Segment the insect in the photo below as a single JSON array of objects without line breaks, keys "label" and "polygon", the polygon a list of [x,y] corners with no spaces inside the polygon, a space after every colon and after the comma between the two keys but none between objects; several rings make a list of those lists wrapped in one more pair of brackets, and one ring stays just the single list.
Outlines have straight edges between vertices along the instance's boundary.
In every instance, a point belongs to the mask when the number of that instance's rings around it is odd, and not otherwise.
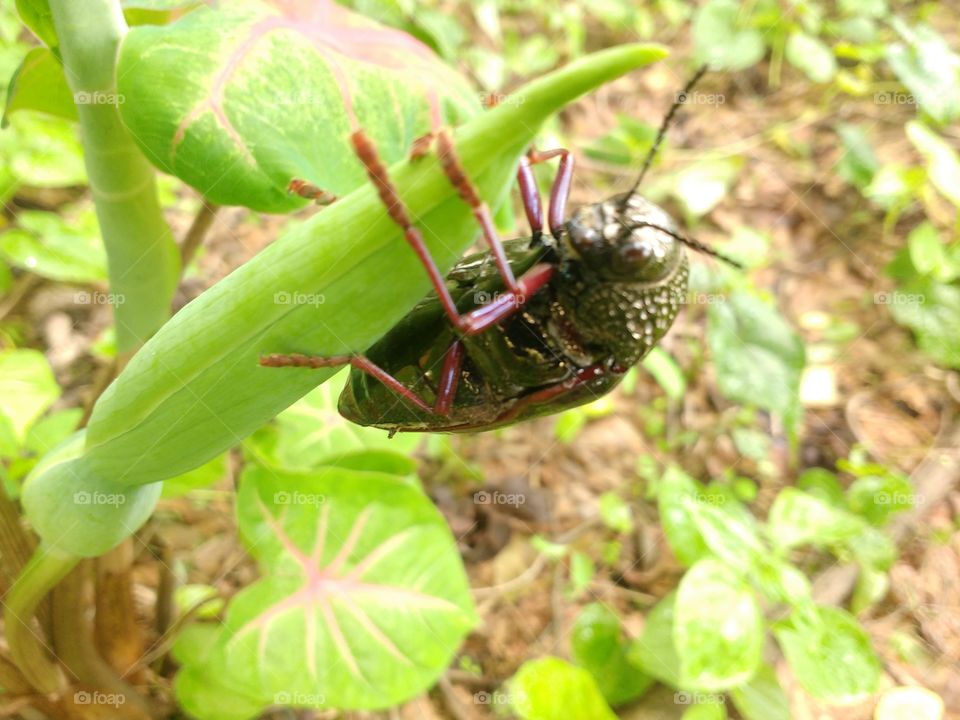
[{"label": "insect", "polygon": [[[489,211],[465,174],[448,134],[441,130],[435,137],[443,171],[479,221],[488,250],[465,257],[446,277],[439,272],[368,138],[358,129],[351,137],[354,148],[389,212],[429,273],[434,290],[364,354],[323,357],[294,354],[273,354],[260,358],[263,366],[320,368],[349,365],[353,368],[339,401],[339,413],[354,423],[398,431],[458,432],[487,430],[587,403],[610,391],[667,333],[686,297],[688,274],[686,246],[736,264],[682,233],[665,211],[643,198],[637,191],[681,103],[706,70],[704,66],[691,78],[666,115],[634,185],[626,193],[582,207],[565,220],[574,156],[566,149],[527,152],[516,173],[532,236],[500,242]],[[531,165],[556,157],[560,159],[547,214],[549,233],[543,233],[543,212]]]}]

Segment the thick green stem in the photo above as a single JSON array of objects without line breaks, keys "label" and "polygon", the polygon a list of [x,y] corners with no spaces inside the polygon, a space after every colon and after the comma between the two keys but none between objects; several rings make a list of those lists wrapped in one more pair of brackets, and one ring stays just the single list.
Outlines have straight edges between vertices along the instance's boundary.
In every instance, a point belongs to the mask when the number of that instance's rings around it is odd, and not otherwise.
[{"label": "thick green stem", "polygon": [[64,678],[59,666],[50,653],[48,640],[34,617],[39,603],[79,562],[79,557],[51,552],[39,547],[4,599],[5,606],[4,615],[6,635],[11,657],[27,681],[40,692],[51,693],[61,690],[64,686]]},{"label": "thick green stem", "polygon": [[178,251],[169,228],[162,215],[157,197],[154,172],[122,124],[116,106],[125,100],[116,93],[115,64],[119,44],[127,29],[119,0],[49,0],[67,79],[77,106],[88,175],[103,239],[108,255],[111,290],[114,300],[117,341],[120,353],[131,352],[148,339],[168,318],[179,271]]}]

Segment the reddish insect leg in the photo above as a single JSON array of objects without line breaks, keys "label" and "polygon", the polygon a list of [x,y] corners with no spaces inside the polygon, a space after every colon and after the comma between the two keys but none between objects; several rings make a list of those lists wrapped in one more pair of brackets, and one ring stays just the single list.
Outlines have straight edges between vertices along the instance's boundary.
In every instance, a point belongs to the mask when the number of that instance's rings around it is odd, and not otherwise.
[{"label": "reddish insect leg", "polygon": [[446,286],[444,279],[432,258],[420,232],[414,225],[372,143],[361,129],[351,134],[351,141],[359,158],[363,164],[392,220],[402,228],[406,239],[424,266],[446,314],[453,325],[467,334],[476,334],[512,314],[532,295],[545,285],[552,275],[553,267],[545,264],[534,266],[518,282],[514,277],[504,255],[502,246],[494,231],[489,211],[464,173],[452,149],[452,145],[446,133],[441,133],[438,138],[441,152],[441,161],[451,181],[472,207],[483,228],[497,263],[505,272],[504,280],[508,290],[499,296],[497,300],[466,315],[461,316]]},{"label": "reddish insect leg", "polygon": [[[552,236],[558,237],[562,230],[566,214],[566,205],[568,201],[573,172],[573,156],[568,149],[559,148],[546,151],[529,151],[526,158],[522,159],[518,175],[524,204],[527,216],[535,235],[539,235],[542,225],[542,215],[540,211],[539,193],[537,189],[531,166],[559,156],[560,162],[558,171],[551,189],[548,216],[548,223]],[[531,217],[529,198],[535,198],[536,217]]]},{"label": "reddish insect leg", "polygon": [[405,238],[424,266],[446,314],[453,324],[459,328],[461,317],[445,283],[444,278],[435,263],[419,231],[414,225],[400,197],[390,180],[386,170],[372,142],[362,130],[357,130],[350,136],[351,142],[358,157],[365,168],[392,220],[403,229]]},{"label": "reddish insect leg", "polygon": [[305,198],[313,200],[321,205],[328,205],[333,203],[338,197],[302,179],[293,179],[289,184],[288,191]]},{"label": "reddish insect leg", "polygon": [[517,180],[525,213],[534,239],[538,239],[542,235],[543,217],[539,191],[528,154],[521,157],[517,172]]},{"label": "reddish insect leg", "polygon": [[464,356],[464,349],[461,340],[455,340],[448,349],[444,357],[444,361],[437,387],[436,401],[433,410],[435,414],[445,416],[449,414],[455,398]]},{"label": "reddish insect leg", "polygon": [[554,272],[554,266],[546,263],[541,263],[534,266],[523,275],[517,283],[517,288],[498,295],[494,300],[464,315],[459,327],[468,335],[478,334],[512,314],[525,304],[526,300],[547,284]]},{"label": "reddish insect leg", "polygon": [[415,393],[391,375],[365,357],[357,355],[347,355],[323,357],[299,354],[270,354],[260,358],[259,365],[266,367],[295,367],[317,369],[322,368],[341,367],[347,365],[360,370],[373,377],[423,411],[432,412],[432,408]]},{"label": "reddish insect leg", "polygon": [[522,410],[532,404],[540,403],[565,394],[586,383],[610,372],[601,364],[596,364],[579,369],[568,379],[529,394],[521,398],[507,411],[497,418],[496,422],[508,421],[518,416]]},{"label": "reddish insect leg", "polygon": [[464,349],[460,340],[455,340],[446,352],[438,384],[436,401],[432,407],[404,384],[364,356],[356,355],[344,355],[324,357],[300,354],[272,354],[261,357],[258,364],[265,367],[297,367],[314,369],[340,367],[348,365],[369,375],[423,411],[445,416],[450,412],[457,391],[464,354]]},{"label": "reddish insect leg", "polygon": [[451,137],[445,129],[438,132],[437,141],[439,157],[442,168],[461,197],[469,206],[481,226],[484,237],[507,289],[515,292],[519,289],[517,283],[505,254],[502,244],[497,235],[489,208],[481,199],[475,187],[468,177],[457,155]]}]

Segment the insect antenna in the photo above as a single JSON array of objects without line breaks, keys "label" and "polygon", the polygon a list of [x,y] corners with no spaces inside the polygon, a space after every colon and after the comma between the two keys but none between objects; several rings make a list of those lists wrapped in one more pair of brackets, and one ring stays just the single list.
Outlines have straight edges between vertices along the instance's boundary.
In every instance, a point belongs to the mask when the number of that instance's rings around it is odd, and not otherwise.
[{"label": "insect antenna", "polygon": [[692,249],[720,260],[738,269],[743,270],[744,266],[739,262],[730,258],[702,242],[692,238],[683,235],[677,232],[653,223],[642,222],[630,223],[632,224],[621,223],[624,228],[629,231],[645,227],[649,227],[664,233],[669,236],[686,245]]},{"label": "insect antenna", "polygon": [[661,124],[654,141],[644,160],[639,176],[630,189],[623,197],[620,202],[621,209],[625,208],[629,198],[636,193],[652,163],[665,137],[671,123],[676,113],[696,84],[708,70],[708,66],[704,64],[699,68],[678,94]]}]

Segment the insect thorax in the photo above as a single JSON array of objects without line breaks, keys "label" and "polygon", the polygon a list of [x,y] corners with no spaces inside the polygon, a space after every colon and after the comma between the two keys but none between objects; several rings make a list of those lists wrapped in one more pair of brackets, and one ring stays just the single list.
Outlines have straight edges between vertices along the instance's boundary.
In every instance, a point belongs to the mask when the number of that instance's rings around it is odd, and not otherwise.
[{"label": "insect thorax", "polygon": [[557,285],[559,299],[586,345],[599,348],[623,368],[632,366],[648,353],[668,331],[685,300],[689,270],[684,246],[673,235],[676,226],[665,211],[635,194],[624,204],[621,197],[580,208],[567,224],[557,252],[562,256],[561,280]]}]

